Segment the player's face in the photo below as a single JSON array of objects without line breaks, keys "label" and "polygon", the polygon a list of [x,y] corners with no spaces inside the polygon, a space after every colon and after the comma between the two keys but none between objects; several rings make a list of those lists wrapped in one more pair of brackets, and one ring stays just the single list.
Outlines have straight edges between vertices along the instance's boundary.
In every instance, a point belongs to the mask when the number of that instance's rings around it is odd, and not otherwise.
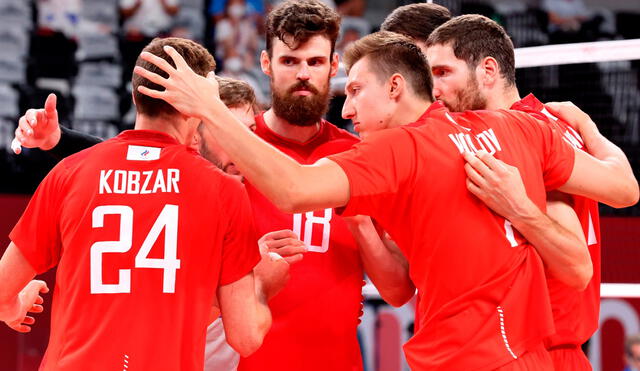
[{"label": "player's face", "polygon": [[271,77],[272,101],[274,111],[276,115],[286,120],[293,125],[308,126],[316,124],[326,112],[328,107],[330,86],[329,79],[336,74],[338,65],[337,55],[331,56],[331,43],[325,36],[316,35],[293,51],[285,43],[278,39],[274,39],[271,58],[263,51],[261,58],[262,70]]},{"label": "player's face", "polygon": [[[227,154],[224,152],[215,138],[209,131],[203,128],[199,128],[196,135],[197,148],[201,155],[206,159],[228,174],[237,177],[240,181],[243,178]],[[255,112],[249,103],[229,108],[232,113],[244,124],[251,130],[255,130]]]},{"label": "player's face", "polygon": [[629,366],[633,367],[633,370],[640,370],[640,344],[635,344],[631,346],[631,355],[626,355],[626,359]]},{"label": "player's face", "polygon": [[368,59],[365,57],[354,64],[349,72],[347,83],[345,89],[346,99],[343,106],[342,115],[343,118],[352,120],[354,126],[354,130],[364,139],[369,133],[389,128],[392,116],[391,105],[391,100],[387,92],[389,88],[389,82],[381,82],[370,68]]},{"label": "player's face", "polygon": [[477,110],[486,108],[487,101],[480,89],[475,73],[475,69],[471,69],[465,61],[457,58],[454,53],[452,47],[448,45],[438,44],[427,48],[427,58],[431,67],[433,79],[433,93],[435,98],[442,101],[451,111],[458,112],[466,110]]}]

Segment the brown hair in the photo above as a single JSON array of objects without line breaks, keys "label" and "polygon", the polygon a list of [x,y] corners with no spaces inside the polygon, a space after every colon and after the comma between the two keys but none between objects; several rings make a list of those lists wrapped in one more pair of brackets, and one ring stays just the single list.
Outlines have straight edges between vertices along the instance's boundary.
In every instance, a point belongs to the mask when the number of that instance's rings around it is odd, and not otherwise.
[{"label": "brown hair", "polygon": [[[215,69],[215,60],[207,50],[199,44],[190,40],[179,38],[155,38],[142,50],[160,57],[164,59],[175,67],[173,60],[163,49],[164,46],[172,46],[182,56],[193,71],[202,76],[206,76],[211,71]],[[174,115],[178,113],[172,106],[162,100],[150,97],[138,92],[138,86],[142,85],[155,90],[164,90],[164,88],[134,73],[132,79],[133,92],[136,105],[136,110],[140,113],[152,117],[156,117],[164,115]],[[169,75],[154,65],[139,57],[136,61],[136,65],[167,78]]]},{"label": "brown hair", "polygon": [[625,340],[625,352],[627,356],[631,357],[635,356],[634,355],[632,351],[632,347],[635,345],[640,344],[640,334],[636,334],[628,337]]},{"label": "brown hair", "polygon": [[372,65],[371,69],[376,75],[379,81],[383,82],[395,73],[400,73],[416,95],[433,101],[432,91],[433,87],[429,65],[426,58],[419,48],[407,37],[396,33],[385,31],[380,31],[361,38],[350,45],[345,52],[343,62],[348,73],[355,63],[366,57]]},{"label": "brown hair", "polygon": [[417,3],[399,7],[386,17],[381,26],[381,30],[394,32],[402,34],[418,42],[426,42],[430,34],[438,27],[451,19],[452,16],[449,10],[443,6],[431,3]]},{"label": "brown hair", "polygon": [[317,0],[289,0],[283,2],[274,8],[268,15],[266,21],[266,48],[269,56],[272,57],[273,40],[276,38],[280,40],[291,49],[295,49],[306,42],[314,36],[319,35],[325,36],[331,43],[331,56],[333,54],[340,27],[340,15],[323,3]]},{"label": "brown hair", "polygon": [[452,19],[435,30],[427,40],[427,46],[439,44],[451,44],[454,54],[457,58],[465,61],[470,68],[475,68],[484,57],[494,57],[499,65],[501,76],[506,79],[508,85],[515,85],[515,68],[514,45],[504,29],[494,21],[484,16],[478,15],[463,15]]},{"label": "brown hair", "polygon": [[253,89],[247,82],[231,78],[216,76],[219,86],[219,92],[221,100],[226,106],[231,108],[243,105],[248,103],[257,113],[259,109],[256,99],[255,93]]}]

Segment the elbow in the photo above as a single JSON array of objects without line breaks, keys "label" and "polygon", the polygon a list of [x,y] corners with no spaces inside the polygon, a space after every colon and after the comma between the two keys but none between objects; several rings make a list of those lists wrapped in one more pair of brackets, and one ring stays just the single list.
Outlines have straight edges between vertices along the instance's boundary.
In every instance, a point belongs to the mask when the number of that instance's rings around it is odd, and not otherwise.
[{"label": "elbow", "polygon": [[412,299],[415,294],[415,287],[411,286],[412,287],[406,287],[402,289],[396,288],[392,290],[387,290],[388,292],[383,291],[385,290],[380,291],[380,295],[385,302],[394,307],[400,307],[406,304]]},{"label": "elbow", "polygon": [[239,341],[233,341],[229,338],[228,341],[229,345],[242,357],[247,357],[249,356],[259,349],[262,344],[263,337],[256,337],[250,336]]},{"label": "elbow", "polygon": [[243,334],[228,334],[227,341],[231,347],[243,357],[248,357],[260,348],[263,342],[264,337],[268,331],[271,325],[271,317],[270,317],[257,324]]},{"label": "elbow", "polygon": [[592,278],[593,274],[593,267],[590,259],[588,262],[581,265],[575,268],[575,271],[573,275],[573,279],[569,282],[569,286],[579,291],[582,291],[586,289]]},{"label": "elbow", "polygon": [[632,174],[628,180],[623,183],[618,191],[612,194],[613,198],[609,204],[609,206],[616,208],[623,208],[632,206],[639,202],[640,195],[640,191],[637,180],[635,178]]}]

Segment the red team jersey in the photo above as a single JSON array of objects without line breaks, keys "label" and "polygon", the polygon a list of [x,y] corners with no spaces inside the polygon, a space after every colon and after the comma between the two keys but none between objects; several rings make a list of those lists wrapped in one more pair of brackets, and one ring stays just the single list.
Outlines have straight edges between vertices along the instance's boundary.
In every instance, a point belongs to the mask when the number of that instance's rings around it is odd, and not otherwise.
[{"label": "red team jersey", "polygon": [[216,287],[234,282],[251,271],[260,258],[257,247],[248,200],[241,184],[225,175],[193,151],[162,132],[136,130],[123,132],[116,137],[67,158],[58,164],[42,182],[10,237],[39,274],[58,265],[53,303],[51,335],[41,370],[203,370],[205,333]]},{"label": "red team jersey", "polygon": [[490,370],[504,365],[541,346],[543,339],[552,334],[554,329],[543,265],[535,249],[522,238],[505,219],[494,213],[467,190],[462,152],[483,149],[519,169],[530,198],[544,211],[547,191],[565,183],[573,170],[574,152],[555,131],[526,114],[512,111],[470,111],[459,114],[451,114],[440,104],[433,104],[418,122],[412,125],[376,133],[349,151],[329,157],[344,169],[350,184],[350,200],[343,211],[345,215],[364,214],[375,218],[398,244],[410,263],[410,276],[421,294],[419,309],[420,328],[404,347],[411,370]]},{"label": "red team jersey", "polygon": [[[289,214],[281,212],[256,189],[250,184],[246,184],[253,211],[254,219],[259,235],[276,230],[291,229],[310,248],[301,261],[290,266],[290,279],[285,288],[269,302],[273,320],[271,329],[266,336],[260,349],[250,357],[241,359],[239,370],[282,371],[359,370],[363,368],[357,337],[357,328],[362,299],[363,270],[355,241],[343,220],[331,209],[321,210],[299,214]],[[356,137],[323,120],[318,133],[305,143],[290,140],[277,134],[266,126],[263,115],[256,115],[256,134],[301,164],[311,164],[324,157],[347,150],[359,141]]]},{"label": "red team jersey", "polygon": [[[599,320],[600,286],[601,271],[600,264],[600,236],[598,202],[579,196],[572,196],[574,209],[581,223],[593,265],[593,277],[585,290],[581,292],[569,287],[553,277],[548,279],[548,284],[556,329],[556,333],[545,342],[548,349],[560,346],[579,346],[586,342],[597,329]],[[539,119],[546,122],[561,134],[564,140],[577,149],[587,151],[579,134],[565,122],[551,115],[540,101],[531,94],[523,99],[513,104],[512,109],[526,112]]]}]

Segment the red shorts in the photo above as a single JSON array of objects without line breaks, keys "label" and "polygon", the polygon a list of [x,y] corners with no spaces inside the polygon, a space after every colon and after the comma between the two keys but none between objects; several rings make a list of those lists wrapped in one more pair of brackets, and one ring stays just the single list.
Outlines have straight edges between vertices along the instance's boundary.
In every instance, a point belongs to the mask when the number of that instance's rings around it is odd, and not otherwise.
[{"label": "red shorts", "polygon": [[555,370],[560,371],[592,371],[592,367],[585,354],[579,346],[573,346],[569,347],[557,347],[548,350],[554,364]]},{"label": "red shorts", "polygon": [[513,361],[494,370],[496,371],[554,371],[554,368],[552,360],[548,352],[541,343],[540,345],[532,350],[525,353]]}]

